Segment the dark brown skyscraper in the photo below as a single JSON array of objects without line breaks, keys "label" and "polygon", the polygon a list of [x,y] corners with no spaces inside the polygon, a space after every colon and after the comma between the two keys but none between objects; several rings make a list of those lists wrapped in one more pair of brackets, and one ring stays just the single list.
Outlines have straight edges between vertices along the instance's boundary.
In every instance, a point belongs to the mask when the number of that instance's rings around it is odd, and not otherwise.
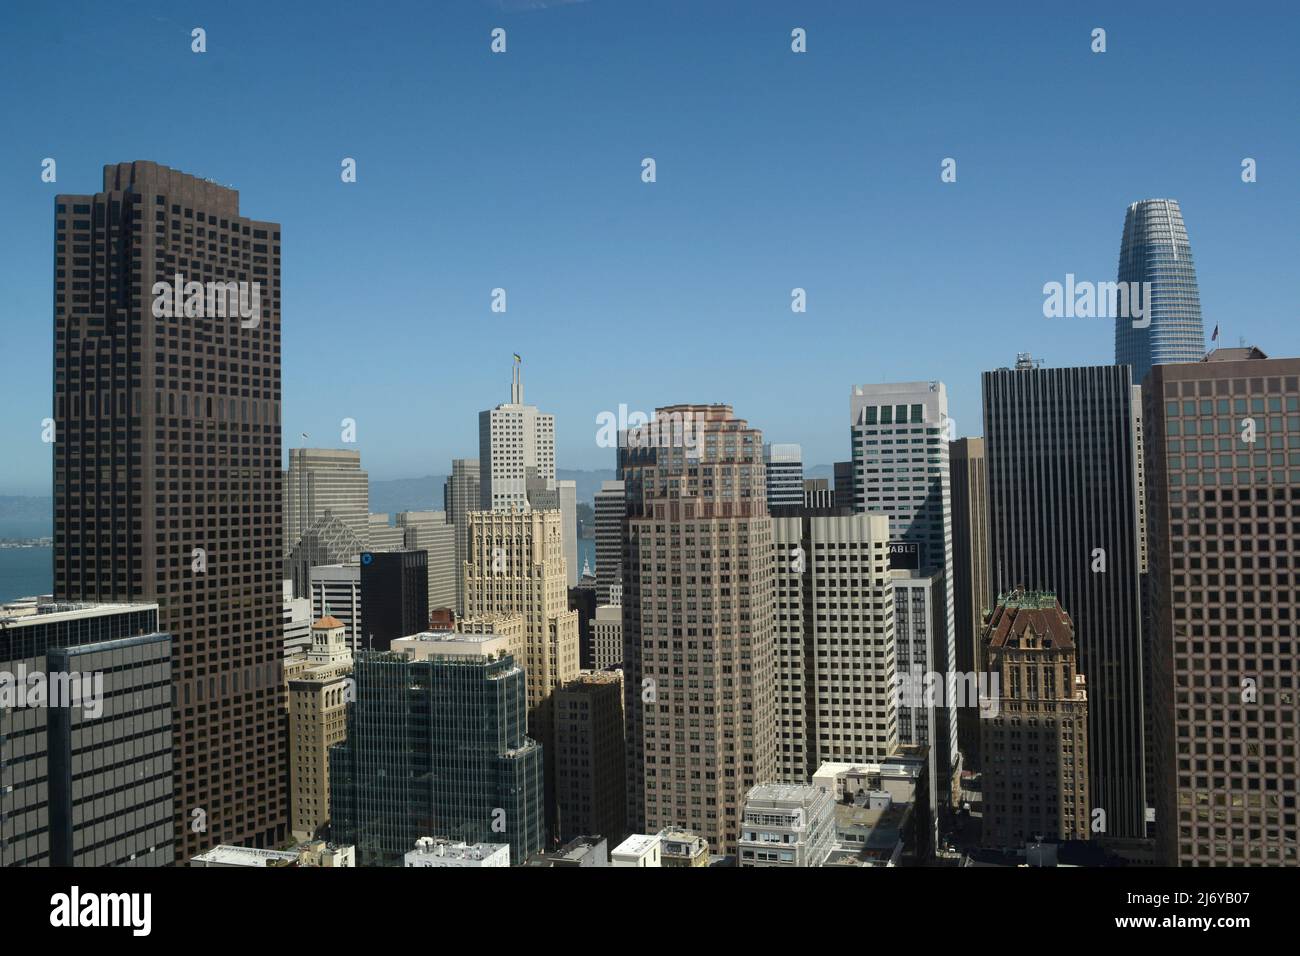
[{"label": "dark brown skyscraper", "polygon": [[1300,838],[1296,802],[1300,779],[1297,725],[1300,589],[1300,358],[1270,359],[1254,348],[1225,348],[1210,354],[1203,362],[1154,366],[1144,385],[1151,596],[1152,719],[1157,843],[1162,863],[1183,866],[1296,866]]},{"label": "dark brown skyscraper", "polygon": [[[954,591],[957,670],[964,672],[976,672],[981,668],[980,650],[984,611],[991,608],[986,497],[986,471],[983,437],[967,437],[949,443],[954,560]],[[965,759],[963,765],[979,767],[979,715],[976,707],[962,707],[958,714],[959,745]]]},{"label": "dark brown skyscraper", "polygon": [[158,601],[159,629],[173,635],[175,816],[178,860],[222,842],[267,847],[288,837],[282,734],[281,618],[280,226],[239,217],[238,192],[148,161],[105,166],[103,193],[56,197],[54,421],[54,582],[58,598],[97,601]]}]

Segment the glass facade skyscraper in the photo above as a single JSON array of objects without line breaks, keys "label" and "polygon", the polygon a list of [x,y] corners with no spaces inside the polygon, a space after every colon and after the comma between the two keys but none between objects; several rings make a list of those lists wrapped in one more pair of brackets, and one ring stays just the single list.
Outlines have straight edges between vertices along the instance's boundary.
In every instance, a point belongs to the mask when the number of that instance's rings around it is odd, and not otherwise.
[{"label": "glass facade skyscraper", "polygon": [[1131,315],[1117,316],[1115,343],[1117,365],[1130,365],[1133,369],[1132,384],[1140,385],[1153,365],[1197,362],[1204,356],[1204,333],[1195,268],[1184,220],[1177,200],[1149,199],[1130,204],[1126,213],[1118,267],[1118,282],[1150,283],[1149,296],[1143,298],[1149,325],[1135,328]]},{"label": "glass facade skyscraper", "polygon": [[399,866],[420,837],[441,837],[469,843],[509,843],[513,865],[543,846],[543,770],[541,746],[525,735],[527,712],[524,672],[508,654],[481,653],[472,646],[491,640],[483,635],[425,635],[409,639],[416,644],[437,639],[463,642],[463,648],[447,647],[423,660],[391,652],[361,652],[353,672],[355,700],[348,705],[347,741],[330,748],[331,838],[336,842],[356,845],[359,866]]}]

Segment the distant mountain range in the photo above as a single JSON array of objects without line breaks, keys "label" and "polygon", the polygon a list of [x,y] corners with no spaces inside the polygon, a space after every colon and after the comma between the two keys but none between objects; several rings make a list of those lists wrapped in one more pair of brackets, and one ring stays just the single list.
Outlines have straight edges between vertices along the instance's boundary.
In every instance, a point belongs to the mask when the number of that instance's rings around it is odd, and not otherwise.
[{"label": "distant mountain range", "polygon": [[[432,475],[419,478],[370,481],[370,512],[394,514],[403,511],[442,510],[445,475]],[[0,538],[24,538],[51,535],[53,507],[51,496],[0,496]],[[575,480],[578,502],[591,503],[602,482],[616,478],[613,470],[587,470],[557,469],[558,480]],[[833,465],[815,465],[804,471],[807,478],[833,478]]]}]

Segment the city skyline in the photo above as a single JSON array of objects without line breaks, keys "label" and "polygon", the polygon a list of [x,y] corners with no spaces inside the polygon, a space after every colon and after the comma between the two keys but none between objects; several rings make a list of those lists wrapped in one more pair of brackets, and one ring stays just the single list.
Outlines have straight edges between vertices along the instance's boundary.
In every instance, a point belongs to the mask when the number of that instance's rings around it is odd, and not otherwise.
[{"label": "city skyline", "polygon": [[[1298,133],[1270,120],[1280,91],[1298,85],[1285,31],[1217,19],[1212,29],[1112,6],[1078,19],[936,16],[930,22],[815,3],[797,11],[762,4],[736,18],[732,4],[690,11],[691,30],[673,30],[673,15],[595,2],[530,12],[474,3],[451,5],[436,23],[419,6],[395,6],[406,31],[319,23],[311,32],[312,56],[297,51],[300,24],[286,13],[241,4],[209,16],[207,53],[191,53],[188,22],[88,9],[80,25],[54,28],[50,12],[17,11],[0,72],[13,88],[49,66],[41,57],[111,35],[126,54],[102,65],[104,87],[156,85],[145,63],[156,59],[178,80],[154,91],[161,115],[201,108],[216,126],[237,121],[232,107],[271,89],[302,104],[273,137],[184,137],[144,116],[78,109],[72,126],[56,121],[78,86],[53,70],[43,99],[14,103],[17,136],[0,169],[15,187],[12,217],[30,226],[0,233],[14,317],[48,312],[52,195],[97,179],[102,164],[146,159],[238,186],[248,208],[275,208],[286,223],[285,436],[329,447],[348,417],[376,480],[435,474],[476,448],[472,414],[508,399],[502,380],[512,350],[525,357],[532,396],[557,417],[556,462],[572,469],[614,468],[613,452],[596,444],[597,414],[682,399],[742,405],[771,442],[800,442],[809,465],[842,459],[844,438],[827,416],[845,382],[938,379],[948,384],[957,435],[979,435],[979,374],[1029,350],[1052,366],[1112,361],[1113,324],[1103,319],[1044,319],[1041,286],[1071,274],[1094,282],[1114,280],[1116,241],[1128,205],[1154,196],[1179,199],[1193,239],[1206,333],[1220,326],[1219,344],[1260,343],[1276,355],[1298,352],[1294,310],[1284,291],[1298,241],[1287,210],[1300,196],[1292,168]],[[11,370],[0,442],[17,452],[0,460],[0,494],[47,495],[49,448],[40,442],[40,422],[50,415],[44,324],[14,321],[6,331],[13,353],[32,357]],[[362,74],[343,84],[320,67],[360,41],[392,45],[396,83]],[[616,359],[642,329],[692,336],[670,365],[652,372]],[[453,76],[457,83],[432,105],[453,143],[428,130],[395,141],[391,124]],[[432,383],[404,355],[460,347],[486,363],[445,363]],[[548,334],[558,327],[578,341],[607,344],[612,361],[592,362]],[[1116,109],[1134,86],[1165,97],[1158,112]],[[883,92],[833,112],[822,90]],[[767,387],[770,376],[813,370],[796,395]],[[511,33],[508,54],[492,57],[486,39],[498,22]],[[788,33],[796,21],[809,32],[808,54],[791,56]],[[861,339],[861,346],[828,353],[819,346],[828,333]],[[714,251],[703,264],[678,239],[690,233]],[[1105,54],[1088,49],[1094,21],[1109,30]],[[410,390],[411,402],[389,403],[374,382]],[[1209,150],[1186,131],[1204,129],[1208,114],[1217,122]],[[927,336],[925,355],[913,347],[918,323],[948,334]],[[1008,64],[987,51],[1014,43],[1022,57]],[[791,289],[806,289],[808,312],[791,313]],[[491,312],[492,289],[508,290],[508,312]],[[940,182],[941,160],[957,159],[957,182]],[[643,157],[657,159],[657,182],[640,181]],[[522,81],[540,71],[552,93],[542,96]],[[344,157],[357,160],[357,182],[339,180]],[[1258,182],[1241,182],[1243,158],[1258,162]],[[1115,143],[1132,144],[1142,163],[1113,156]],[[42,182],[42,159],[57,160],[57,182]],[[574,123],[570,109],[590,110],[594,128]],[[324,135],[315,121],[324,111],[339,118]],[[684,93],[723,84],[701,103]],[[662,51],[685,70],[659,70]],[[388,234],[392,249],[380,256],[375,235]],[[927,76],[914,88],[889,78]],[[937,245],[927,222],[943,223]]]}]

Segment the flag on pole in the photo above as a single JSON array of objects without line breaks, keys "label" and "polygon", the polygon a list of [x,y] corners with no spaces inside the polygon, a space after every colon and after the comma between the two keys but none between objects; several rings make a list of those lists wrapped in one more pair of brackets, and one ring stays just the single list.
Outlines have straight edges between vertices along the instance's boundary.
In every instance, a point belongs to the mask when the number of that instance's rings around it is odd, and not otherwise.
[{"label": "flag on pole", "polygon": [[1211,340],[1212,342],[1216,341],[1219,333],[1219,326],[1216,324],[1212,334]]},{"label": "flag on pole", "polygon": [[518,353],[514,353],[513,355],[514,359],[517,363],[522,361],[521,357]]}]

